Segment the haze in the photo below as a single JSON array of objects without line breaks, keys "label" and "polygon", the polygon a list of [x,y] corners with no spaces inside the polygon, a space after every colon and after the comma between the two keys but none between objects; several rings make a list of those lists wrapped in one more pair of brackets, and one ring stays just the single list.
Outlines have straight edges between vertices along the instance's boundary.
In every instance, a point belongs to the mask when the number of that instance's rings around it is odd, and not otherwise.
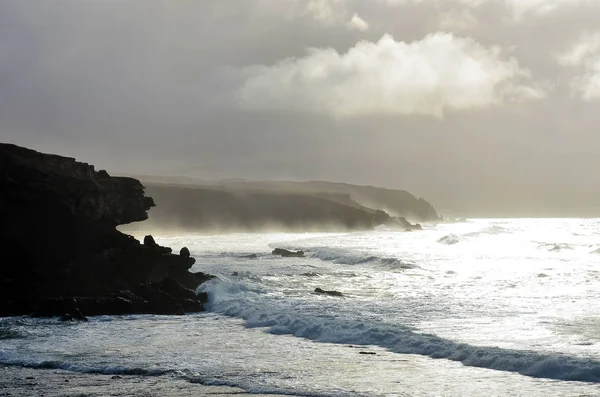
[{"label": "haze", "polygon": [[427,199],[443,214],[461,216],[597,216],[600,212],[600,33],[600,2],[593,0],[223,0],[184,1],[122,0],[40,1],[0,0],[0,140],[77,158],[116,173],[215,179],[237,177],[255,180],[328,180],[404,189]]}]

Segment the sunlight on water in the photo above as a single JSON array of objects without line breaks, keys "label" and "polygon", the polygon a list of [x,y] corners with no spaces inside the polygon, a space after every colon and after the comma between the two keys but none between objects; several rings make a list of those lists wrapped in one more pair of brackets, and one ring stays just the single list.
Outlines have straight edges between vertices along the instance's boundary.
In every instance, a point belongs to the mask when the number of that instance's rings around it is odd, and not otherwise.
[{"label": "sunlight on water", "polygon": [[[430,226],[421,232],[406,233],[381,230],[347,234],[238,234],[218,236],[172,236],[156,240],[177,249],[186,245],[197,259],[195,270],[216,274],[219,278],[200,287],[210,295],[209,314],[180,317],[133,316],[120,318],[98,317],[89,324],[63,325],[51,320],[4,319],[0,324],[2,362],[68,367],[74,370],[116,372],[134,368],[156,374],[166,371],[219,384],[230,384],[256,391],[297,393],[301,391],[313,395],[521,395],[525,396],[570,395],[595,395],[600,381],[600,259],[600,220],[525,220],[483,220]],[[270,255],[274,247],[305,250],[305,258],[283,258]],[[342,298],[313,293],[316,287],[343,292]],[[257,259],[243,258],[256,253]]]}]

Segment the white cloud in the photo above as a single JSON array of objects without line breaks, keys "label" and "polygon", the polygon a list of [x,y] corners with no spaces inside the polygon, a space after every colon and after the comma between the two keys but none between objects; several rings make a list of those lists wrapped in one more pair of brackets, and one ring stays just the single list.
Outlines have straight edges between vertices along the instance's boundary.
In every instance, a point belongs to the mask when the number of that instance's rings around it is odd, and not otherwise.
[{"label": "white cloud", "polygon": [[360,17],[355,13],[347,25],[350,29],[355,29],[360,31],[364,31],[368,30],[369,26],[367,22]]},{"label": "white cloud", "polygon": [[347,12],[345,8],[345,0],[311,0],[307,2],[306,8],[307,12],[314,18],[318,20],[322,21],[326,23],[332,23],[338,20],[341,16]]},{"label": "white cloud", "polygon": [[571,82],[571,87],[574,93],[586,101],[600,100],[600,32],[593,34],[588,34],[584,35],[569,49],[557,57],[559,62],[562,66],[574,68],[582,73],[575,77]]},{"label": "white cloud", "polygon": [[487,48],[469,38],[460,38],[448,33],[436,33],[411,43],[395,41],[391,35],[385,35],[377,42],[361,41],[343,55],[332,49],[311,49],[305,57],[286,59],[272,66],[261,65],[247,68],[248,77],[239,93],[239,98],[243,106],[252,109],[293,110],[328,114],[337,117],[384,114],[406,115],[411,114],[433,115],[440,118],[448,110],[456,111],[488,107],[506,102],[519,101],[544,97],[545,93],[530,83],[528,72],[520,67],[516,59],[503,57],[499,48]]}]

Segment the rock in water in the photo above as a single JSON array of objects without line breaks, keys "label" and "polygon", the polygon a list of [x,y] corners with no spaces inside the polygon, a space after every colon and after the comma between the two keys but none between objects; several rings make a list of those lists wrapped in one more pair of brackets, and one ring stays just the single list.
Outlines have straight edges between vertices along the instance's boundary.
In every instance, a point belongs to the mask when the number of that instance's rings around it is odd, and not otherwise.
[{"label": "rock in water", "polygon": [[202,304],[192,291],[202,282],[212,277],[207,275],[189,273],[195,258],[172,254],[170,248],[159,246],[150,235],[142,243],[116,230],[116,226],[148,219],[147,211],[155,205],[152,198],[144,196],[144,187],[136,178],[112,177],[104,171],[96,172],[94,167],[71,158],[42,153],[10,144],[0,144],[0,270],[4,276],[0,280],[0,316],[35,314],[45,316],[61,316],[84,321],[85,315],[143,313],[177,313],[202,310]]},{"label": "rock in water", "polygon": [[340,297],[344,295],[341,292],[332,290],[324,290],[320,288],[316,288],[314,291],[315,293],[324,294],[332,296],[335,296]]},{"label": "rock in water", "polygon": [[272,255],[276,255],[284,257],[303,257],[305,256],[303,251],[299,250],[300,251],[292,251],[285,249],[277,248],[272,251]]}]

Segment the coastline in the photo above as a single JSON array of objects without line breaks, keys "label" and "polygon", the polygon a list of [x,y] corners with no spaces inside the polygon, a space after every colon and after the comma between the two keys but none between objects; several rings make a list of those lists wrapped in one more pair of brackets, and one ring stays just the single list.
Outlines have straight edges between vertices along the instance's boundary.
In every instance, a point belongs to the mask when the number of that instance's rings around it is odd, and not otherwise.
[{"label": "coastline", "polygon": [[[38,369],[15,366],[0,366],[0,396],[21,397],[29,397],[33,395],[48,397],[94,397],[98,396],[157,397],[161,396],[168,397],[212,396],[213,397],[242,395],[260,397],[266,397],[266,394],[253,394],[239,388],[224,386],[213,386],[194,383],[181,378],[170,375],[152,376],[88,374],[57,369]],[[268,397],[283,397],[283,395],[269,394]]]}]

